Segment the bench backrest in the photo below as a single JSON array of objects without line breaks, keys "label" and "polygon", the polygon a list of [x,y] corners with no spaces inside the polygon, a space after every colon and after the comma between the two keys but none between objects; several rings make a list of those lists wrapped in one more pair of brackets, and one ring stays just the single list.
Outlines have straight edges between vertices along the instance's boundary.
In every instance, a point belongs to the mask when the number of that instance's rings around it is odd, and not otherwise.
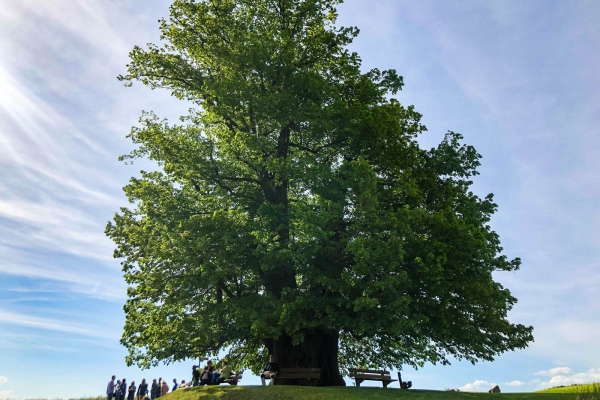
[{"label": "bench backrest", "polygon": [[279,373],[277,374],[277,378],[298,379],[319,379],[321,374],[321,368],[281,368]]},{"label": "bench backrest", "polygon": [[389,371],[381,370],[373,370],[365,369],[349,368],[349,375],[352,379],[358,377],[364,379],[390,379],[391,381],[391,376]]}]

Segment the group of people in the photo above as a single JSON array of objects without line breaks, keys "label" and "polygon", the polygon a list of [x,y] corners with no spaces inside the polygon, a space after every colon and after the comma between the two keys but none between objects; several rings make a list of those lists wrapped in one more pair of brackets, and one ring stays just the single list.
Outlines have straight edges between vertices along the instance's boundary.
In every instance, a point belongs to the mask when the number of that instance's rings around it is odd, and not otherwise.
[{"label": "group of people", "polygon": [[[128,386],[126,379],[116,380],[116,376],[113,375],[108,383],[106,392],[107,400],[135,400],[155,400],[169,392],[169,387],[166,381],[162,380],[162,378],[154,379],[151,386],[143,378],[138,387],[133,380]],[[173,386],[171,391],[175,390],[182,385],[185,387],[185,380],[182,380],[181,384],[178,384],[176,379],[173,379]]]},{"label": "group of people", "polygon": [[[137,388],[134,380],[128,385],[126,379],[116,380],[116,376],[113,375],[108,383],[106,392],[107,400],[140,400],[155,400],[166,394],[170,391],[168,384],[162,378],[154,379],[150,387],[144,378]],[[232,377],[232,371],[227,362],[223,361],[220,369],[216,369],[209,360],[206,365],[202,370],[195,364],[192,368],[192,380],[187,385],[184,379],[178,384],[176,379],[173,379],[173,385],[171,391],[191,386],[210,385],[219,385]],[[266,379],[270,379],[270,384],[272,384],[275,377],[279,371],[279,367],[275,361],[274,356],[270,354],[269,362],[265,367],[263,372],[260,376],[263,387]]]},{"label": "group of people", "polygon": [[[201,371],[197,365],[192,366],[192,386],[206,385],[210,385],[212,384],[217,385],[222,383],[229,379],[232,374],[232,371],[225,361],[222,362],[222,369],[217,370],[213,367],[212,363],[209,359],[206,366]],[[269,385],[273,384],[275,378],[280,369],[272,353],[269,357],[269,361],[260,376],[262,385],[266,386],[266,379],[270,380]]]},{"label": "group of people", "polygon": [[207,385],[213,384],[217,385],[224,382],[231,377],[232,373],[231,367],[229,367],[226,361],[222,361],[222,368],[217,370],[212,364],[212,361],[209,360],[206,365],[201,371],[197,365],[193,365],[192,370],[192,386]]}]

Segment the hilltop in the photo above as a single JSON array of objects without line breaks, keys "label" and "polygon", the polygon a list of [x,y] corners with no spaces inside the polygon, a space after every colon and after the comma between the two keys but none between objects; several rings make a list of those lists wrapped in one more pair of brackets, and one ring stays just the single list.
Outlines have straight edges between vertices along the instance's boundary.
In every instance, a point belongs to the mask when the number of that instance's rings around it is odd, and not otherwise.
[{"label": "hilltop", "polygon": [[193,388],[178,390],[165,396],[165,400],[201,400],[214,398],[224,400],[291,400],[295,399],[310,400],[335,400],[339,399],[350,400],[374,400],[395,399],[418,400],[490,400],[490,396],[500,396],[509,400],[571,400],[574,396],[569,393],[507,393],[498,394],[421,390],[404,390],[388,388],[388,389],[368,387],[363,388],[349,387],[313,387],[291,386],[226,386],[222,385]]}]

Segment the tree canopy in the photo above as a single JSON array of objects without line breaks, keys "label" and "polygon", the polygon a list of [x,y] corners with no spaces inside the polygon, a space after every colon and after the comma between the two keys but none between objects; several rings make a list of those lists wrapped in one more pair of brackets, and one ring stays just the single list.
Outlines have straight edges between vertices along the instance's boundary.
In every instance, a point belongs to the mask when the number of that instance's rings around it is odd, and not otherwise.
[{"label": "tree canopy", "polygon": [[153,89],[162,87],[193,107],[178,123],[173,125],[151,113],[144,113],[129,135],[138,148],[121,160],[145,158],[155,161],[160,168],[132,179],[123,189],[132,205],[116,214],[105,231],[115,242],[129,288],[122,344],[130,351],[126,363],[147,367],[227,350],[230,362],[258,371],[267,352],[275,353],[281,366],[322,366],[322,384],[343,384],[339,371],[354,366],[396,367],[448,362],[448,358],[489,361],[502,352],[526,347],[532,339],[532,327],[510,323],[506,316],[517,300],[491,276],[494,271],[515,271],[521,260],[504,257],[498,236],[488,224],[497,207],[491,194],[482,199],[469,190],[481,158],[473,147],[461,143],[462,136],[450,131],[435,149],[422,149],[416,139],[425,130],[418,112],[394,99],[404,82],[394,69],[362,71],[360,57],[347,49],[359,29],[335,26],[337,0],[176,0],[170,8],[170,18],[160,21],[161,46],[134,47],[126,75],[118,77],[128,85],[137,80]]}]

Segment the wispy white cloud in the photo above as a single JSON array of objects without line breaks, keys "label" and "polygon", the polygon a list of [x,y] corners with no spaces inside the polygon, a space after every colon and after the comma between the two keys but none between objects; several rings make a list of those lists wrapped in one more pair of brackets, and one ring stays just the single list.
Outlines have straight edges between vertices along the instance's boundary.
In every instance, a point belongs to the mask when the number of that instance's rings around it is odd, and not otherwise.
[{"label": "wispy white cloud", "polygon": [[459,388],[460,391],[471,392],[486,392],[488,391],[496,385],[496,383],[489,382],[484,380],[477,380],[475,381],[467,384],[460,387]]},{"label": "wispy white cloud", "polygon": [[3,376],[0,376],[0,385],[1,385],[5,384],[8,380],[9,379]]},{"label": "wispy white cloud", "polygon": [[[122,303],[126,297],[126,285],[119,276],[113,276],[108,274],[88,273],[77,273],[72,270],[57,267],[51,268],[45,268],[33,266],[22,265],[17,268],[6,264],[0,266],[0,274],[10,275],[18,277],[24,277],[37,280],[44,280],[58,282],[52,286],[55,294],[66,293],[71,293],[80,297],[84,297],[113,302]],[[23,298],[15,298],[15,301],[23,301]],[[73,300],[67,297],[66,300]]]},{"label": "wispy white cloud", "polygon": [[[25,351],[46,351],[54,353],[85,354],[91,348],[97,347],[106,348],[113,348],[116,341],[112,339],[119,337],[120,330],[103,326],[105,331],[110,330],[109,339],[99,337],[65,333],[64,331],[41,329],[33,329],[27,326],[14,324],[12,325],[13,329],[7,324],[3,324],[3,328],[0,332],[0,348],[7,349],[17,353]],[[12,382],[14,385],[14,378]]]},{"label": "wispy white cloud", "polygon": [[40,25],[52,26],[56,28],[51,31],[56,42],[61,43],[67,38],[72,39],[77,39],[84,42],[84,46],[91,47],[100,52],[106,57],[106,61],[110,61],[117,54],[126,54],[130,49],[122,35],[123,25],[118,24],[117,20],[121,20],[124,16],[120,14],[121,9],[117,6],[117,2],[110,1],[82,0],[73,1],[65,0],[51,0],[41,3],[34,0],[24,0],[17,2],[9,2],[3,5],[3,9],[0,15],[0,21],[9,26],[17,25],[17,21],[37,21],[43,23]]},{"label": "wispy white cloud", "polygon": [[0,232],[4,232],[0,244],[29,248],[33,250],[43,248],[106,261],[111,260],[114,246],[104,234],[105,221],[100,220],[92,215],[92,211],[87,211],[72,204],[63,204],[50,199],[39,202],[31,201],[24,199],[0,199],[0,217],[14,222],[19,225],[0,227]]},{"label": "wispy white cloud", "polygon": [[45,318],[10,312],[5,310],[0,309],[0,322],[4,323],[30,327],[32,328],[55,331],[103,339],[116,339],[114,336],[99,327],[85,326],[71,322]]},{"label": "wispy white cloud", "polygon": [[520,387],[526,385],[526,383],[522,381],[516,380],[513,381],[504,383],[506,385],[512,387]]}]

